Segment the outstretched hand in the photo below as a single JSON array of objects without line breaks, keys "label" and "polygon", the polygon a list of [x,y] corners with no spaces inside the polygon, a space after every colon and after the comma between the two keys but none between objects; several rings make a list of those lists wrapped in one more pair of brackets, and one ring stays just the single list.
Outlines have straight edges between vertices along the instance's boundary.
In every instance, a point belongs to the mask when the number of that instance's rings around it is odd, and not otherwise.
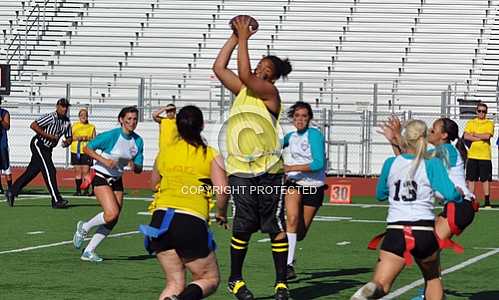
[{"label": "outstretched hand", "polygon": [[384,121],[377,131],[377,133],[382,134],[390,143],[394,144],[398,144],[398,141],[401,134],[401,124],[399,119],[395,116],[390,116],[387,121]]},{"label": "outstretched hand", "polygon": [[253,30],[250,25],[252,19],[248,16],[242,16],[237,18],[236,18],[233,23],[234,28],[236,29],[237,35],[240,39],[249,39],[253,34],[257,32],[257,30]]}]

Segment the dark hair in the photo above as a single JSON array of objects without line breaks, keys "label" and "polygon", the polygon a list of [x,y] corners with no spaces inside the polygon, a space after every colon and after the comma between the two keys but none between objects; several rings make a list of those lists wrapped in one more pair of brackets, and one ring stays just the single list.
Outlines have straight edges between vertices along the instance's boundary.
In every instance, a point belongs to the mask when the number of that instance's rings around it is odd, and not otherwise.
[{"label": "dark hair", "polygon": [[279,57],[272,55],[268,55],[270,56],[266,56],[262,59],[269,59],[272,63],[274,67],[274,79],[279,79],[282,75],[282,77],[286,78],[288,74],[292,71],[292,67],[290,62],[287,58],[283,60],[282,61]]},{"label": "dark hair", "polygon": [[288,116],[288,118],[292,119],[296,110],[304,108],[307,109],[310,120],[313,119],[313,111],[310,104],[302,101],[298,101],[292,105],[289,109],[287,114]]},{"label": "dark hair", "polygon": [[206,154],[207,148],[206,144],[201,136],[201,131],[203,130],[204,120],[203,115],[201,111],[198,107],[192,105],[188,105],[183,107],[177,114],[176,119],[176,123],[178,131],[182,139],[183,139],[189,144],[195,147],[201,146]]},{"label": "dark hair", "polygon": [[459,137],[459,128],[456,122],[448,118],[441,118],[436,121],[442,121],[442,129],[444,133],[447,133],[447,137],[446,142],[449,143],[457,139],[456,146],[461,156],[462,160],[466,163],[467,157],[467,147],[466,147],[463,139]]},{"label": "dark hair", "polygon": [[475,108],[479,109],[477,108],[481,106],[484,107],[488,110],[488,105],[487,107],[486,103],[480,101],[477,105],[478,106]]},{"label": "dark hair", "polygon": [[123,107],[118,115],[118,121],[121,125],[120,119],[126,117],[124,116],[128,113],[134,113],[138,115],[139,112],[136,106],[126,106],[128,107]]}]

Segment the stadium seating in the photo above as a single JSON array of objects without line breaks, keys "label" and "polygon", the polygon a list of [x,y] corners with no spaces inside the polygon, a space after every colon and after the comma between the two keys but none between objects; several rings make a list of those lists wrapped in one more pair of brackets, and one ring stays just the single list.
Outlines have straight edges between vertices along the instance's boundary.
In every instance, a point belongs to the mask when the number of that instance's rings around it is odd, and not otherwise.
[{"label": "stadium seating", "polygon": [[[156,107],[174,101],[179,105],[194,103],[204,109],[210,121],[220,123],[225,118],[232,95],[224,91],[212,73],[211,66],[220,48],[230,33],[228,22],[234,15],[247,14],[254,16],[260,23],[259,32],[249,41],[253,67],[262,55],[273,54],[291,59],[294,69],[287,80],[278,83],[285,106],[300,99],[312,102],[319,115],[328,116],[327,109],[332,111],[332,140],[338,143],[331,147],[335,158],[339,149],[345,149],[343,141],[349,141],[349,172],[366,174],[378,168],[371,156],[384,156],[388,150],[368,126],[364,110],[373,110],[374,84],[377,89],[377,114],[402,110],[440,114],[441,92],[449,92],[450,105],[457,105],[457,98],[476,99],[480,97],[495,103],[495,85],[497,73],[494,67],[493,31],[496,0],[318,0],[314,1],[262,0],[239,1],[225,0],[158,0],[90,1],[73,0],[69,1],[2,1],[0,12],[6,16],[0,25],[4,33],[3,57],[9,42],[28,44],[28,52],[18,51],[11,60],[21,64],[13,66],[13,93],[5,100],[13,105],[22,102],[46,104],[65,94],[70,86],[71,102],[94,107],[102,120],[111,118],[115,110],[106,108],[114,105],[137,104],[145,107],[145,120],[150,120],[150,112]],[[26,18],[37,4],[46,12],[47,25],[40,39],[32,29],[24,39]],[[365,153],[368,147],[375,147],[369,158]],[[331,161],[331,165],[343,165],[343,162]],[[139,93],[144,102],[138,102]],[[372,143],[365,143],[367,136]]]}]

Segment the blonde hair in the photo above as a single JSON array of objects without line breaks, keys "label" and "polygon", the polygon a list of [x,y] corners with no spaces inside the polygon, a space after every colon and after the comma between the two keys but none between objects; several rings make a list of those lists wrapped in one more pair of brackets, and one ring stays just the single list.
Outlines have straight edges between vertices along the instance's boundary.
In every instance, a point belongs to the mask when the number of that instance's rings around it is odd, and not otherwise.
[{"label": "blonde hair", "polygon": [[420,120],[410,120],[405,124],[404,132],[402,138],[403,148],[408,149],[412,149],[416,153],[416,157],[413,162],[409,171],[409,177],[412,181],[422,159],[429,157],[426,151],[427,147],[428,141],[427,142],[428,131],[426,123]]},{"label": "blonde hair", "polygon": [[82,112],[86,112],[86,113],[88,117],[88,109],[86,108],[81,108],[78,113],[78,115],[79,117]]}]

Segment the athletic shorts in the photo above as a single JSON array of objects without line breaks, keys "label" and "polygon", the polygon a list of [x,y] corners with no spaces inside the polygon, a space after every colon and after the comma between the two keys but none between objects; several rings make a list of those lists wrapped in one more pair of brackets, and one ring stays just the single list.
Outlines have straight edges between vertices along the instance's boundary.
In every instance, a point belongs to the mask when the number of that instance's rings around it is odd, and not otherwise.
[{"label": "athletic shorts", "polygon": [[466,166],[466,180],[471,181],[482,181],[480,182],[492,181],[492,165],[491,160],[486,160],[468,159]]},{"label": "athletic shorts", "polygon": [[9,149],[8,147],[0,147],[0,170],[4,171],[2,173],[6,175],[7,175],[11,174],[10,169]]},{"label": "athletic shorts", "polygon": [[270,174],[266,173],[259,176],[247,178],[234,175],[229,175],[229,184],[231,188],[232,198],[234,203],[233,232],[253,233],[259,230],[264,233],[275,234],[285,231],[284,207],[283,174]]},{"label": "athletic shorts", "polygon": [[91,166],[93,162],[91,158],[88,155],[84,154],[80,154],[79,160],[76,153],[71,153],[71,165],[86,165]]},{"label": "athletic shorts", "polygon": [[[416,259],[423,259],[428,257],[435,253],[440,248],[436,237],[434,231],[413,230],[412,232],[415,239],[415,246],[411,253]],[[403,258],[403,254],[405,250],[405,243],[404,234],[402,229],[387,229],[380,249],[394,254]],[[394,223],[394,225],[431,226],[429,227],[434,227],[434,221],[418,221],[420,222],[408,223]]]},{"label": "athletic shorts", "polygon": [[303,206],[309,206],[317,208],[321,207],[323,204],[325,188],[325,185],[319,187],[311,186],[303,186],[299,184],[295,181],[291,179],[286,180],[285,186],[289,188],[296,188],[301,194],[301,200]]},{"label": "athletic shorts", "polygon": [[[175,212],[172,219],[168,231],[157,238],[152,238],[150,244],[151,249],[157,253],[169,250],[175,250],[179,257],[188,261],[207,257],[213,251],[215,246],[212,240],[211,234],[209,232],[207,223],[203,220],[197,217],[183,213]],[[156,210],[153,214],[150,227],[160,228],[162,222],[166,212],[165,210]]]},{"label": "athletic shorts", "polygon": [[[440,215],[445,218],[446,218],[451,228],[453,234],[459,235],[464,229],[472,223],[475,215],[475,210],[474,210],[472,202],[467,200],[465,200],[460,203],[451,202],[447,202],[444,207],[444,209]],[[449,215],[449,211],[453,211],[454,215],[452,216]],[[458,228],[454,229],[451,221]],[[454,208],[450,209],[451,206],[454,206]]]},{"label": "athletic shorts", "polygon": [[111,187],[112,191],[124,191],[123,183],[122,181],[122,177],[117,178],[100,173],[96,172],[96,174],[93,179],[92,184],[94,187],[106,185],[110,187]]}]

